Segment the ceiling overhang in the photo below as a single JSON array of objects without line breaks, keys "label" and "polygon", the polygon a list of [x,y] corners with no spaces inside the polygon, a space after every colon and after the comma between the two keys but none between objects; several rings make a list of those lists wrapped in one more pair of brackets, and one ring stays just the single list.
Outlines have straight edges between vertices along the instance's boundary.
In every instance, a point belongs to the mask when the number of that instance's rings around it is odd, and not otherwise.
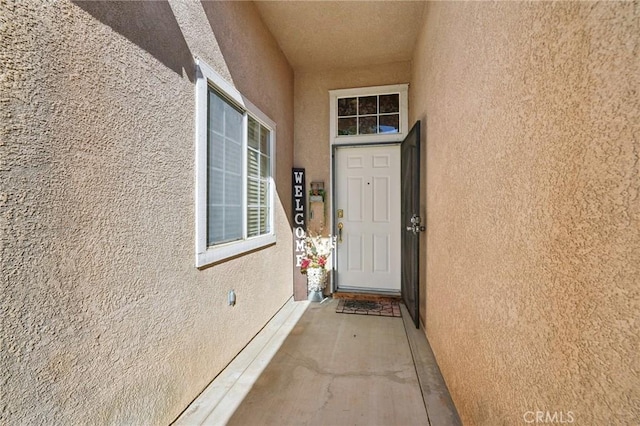
[{"label": "ceiling overhang", "polygon": [[264,22],[271,32],[293,68],[297,69],[325,69],[348,68],[407,61],[411,60],[416,39],[420,28],[425,2],[421,1],[257,1],[256,5]]}]

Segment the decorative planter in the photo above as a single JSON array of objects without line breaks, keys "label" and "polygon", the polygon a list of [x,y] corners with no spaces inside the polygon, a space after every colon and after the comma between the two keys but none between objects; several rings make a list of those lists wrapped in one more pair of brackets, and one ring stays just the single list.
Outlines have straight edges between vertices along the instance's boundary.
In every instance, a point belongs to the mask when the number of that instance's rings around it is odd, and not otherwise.
[{"label": "decorative planter", "polygon": [[319,301],[323,300],[322,290],[326,287],[326,270],[323,268],[309,268],[307,272],[308,292],[309,290],[308,300],[313,301]]}]

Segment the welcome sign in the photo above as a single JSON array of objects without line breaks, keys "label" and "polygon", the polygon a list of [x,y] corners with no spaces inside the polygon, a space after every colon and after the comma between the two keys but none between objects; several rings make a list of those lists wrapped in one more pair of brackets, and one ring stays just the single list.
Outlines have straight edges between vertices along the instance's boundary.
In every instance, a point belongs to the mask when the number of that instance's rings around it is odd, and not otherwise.
[{"label": "welcome sign", "polygon": [[305,168],[292,168],[292,222],[294,241],[294,300],[307,300],[307,290],[306,277],[300,271],[301,262],[304,255],[304,248],[306,233],[306,223]]}]

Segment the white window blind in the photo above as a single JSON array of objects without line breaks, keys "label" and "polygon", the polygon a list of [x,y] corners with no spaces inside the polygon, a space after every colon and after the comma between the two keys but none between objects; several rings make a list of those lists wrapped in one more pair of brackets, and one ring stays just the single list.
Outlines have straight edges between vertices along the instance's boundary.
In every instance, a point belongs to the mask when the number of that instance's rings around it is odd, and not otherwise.
[{"label": "white window blind", "polygon": [[207,185],[208,189],[207,212],[207,246],[243,239],[242,206],[242,150],[243,128],[243,113],[234,108],[215,91],[209,88],[208,153],[208,166]]},{"label": "white window blind", "polygon": [[269,214],[270,174],[270,165],[271,161],[270,152],[270,131],[250,116],[248,122],[247,172],[247,226],[248,236],[251,237],[270,232]]}]

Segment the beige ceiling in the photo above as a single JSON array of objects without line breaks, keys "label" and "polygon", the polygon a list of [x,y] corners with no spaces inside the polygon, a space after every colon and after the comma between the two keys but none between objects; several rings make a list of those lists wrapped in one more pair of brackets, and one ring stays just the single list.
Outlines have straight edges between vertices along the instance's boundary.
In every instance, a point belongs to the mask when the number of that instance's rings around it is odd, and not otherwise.
[{"label": "beige ceiling", "polygon": [[257,1],[256,5],[264,21],[274,36],[294,69],[315,68],[340,68],[389,63],[410,60],[422,18],[425,3],[421,1],[401,1],[388,0],[384,1]]}]

